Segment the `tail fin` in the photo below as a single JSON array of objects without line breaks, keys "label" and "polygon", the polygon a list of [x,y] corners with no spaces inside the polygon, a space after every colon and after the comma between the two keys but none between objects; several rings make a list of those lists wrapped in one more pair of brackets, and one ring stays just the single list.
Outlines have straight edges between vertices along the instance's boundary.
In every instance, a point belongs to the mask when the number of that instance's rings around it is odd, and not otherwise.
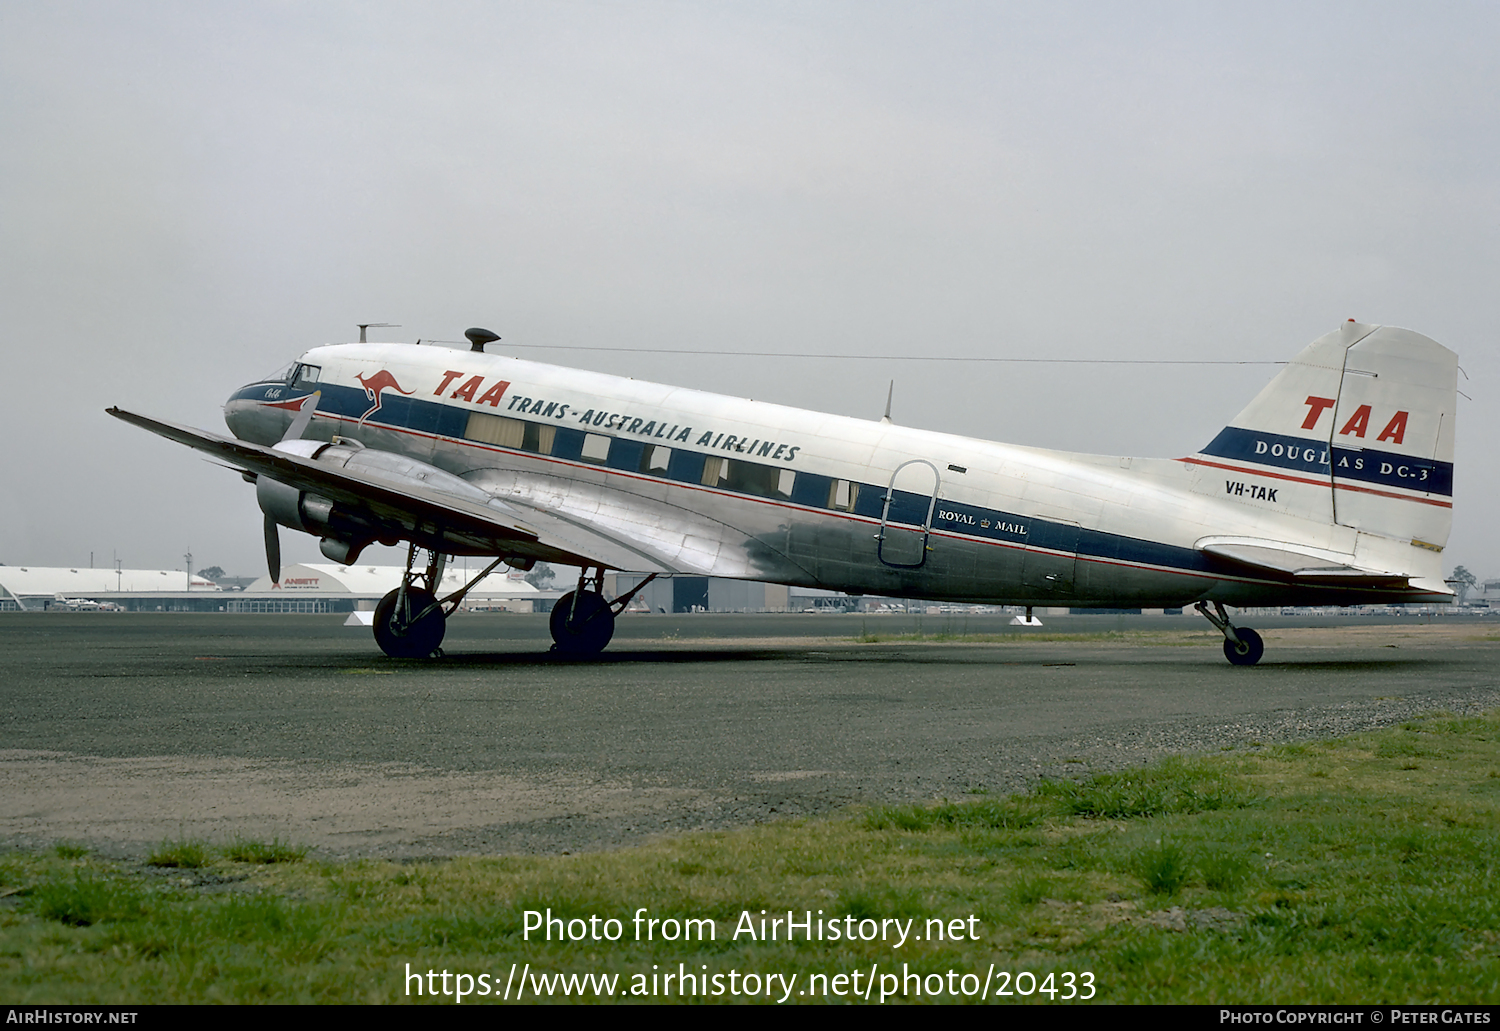
[{"label": "tail fin", "polygon": [[1413,562],[1391,545],[1442,552],[1451,530],[1454,429],[1456,409],[1457,355],[1431,339],[1403,329],[1348,323],[1307,346],[1193,461],[1281,482],[1279,509],[1292,515],[1358,531],[1358,550],[1401,559],[1397,566],[1436,568],[1437,562]]}]

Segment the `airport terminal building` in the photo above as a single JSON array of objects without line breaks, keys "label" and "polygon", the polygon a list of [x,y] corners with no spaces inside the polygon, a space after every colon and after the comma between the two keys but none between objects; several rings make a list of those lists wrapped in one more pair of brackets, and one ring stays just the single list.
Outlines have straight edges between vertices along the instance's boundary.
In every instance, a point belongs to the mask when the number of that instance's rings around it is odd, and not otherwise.
[{"label": "airport terminal building", "polygon": [[[382,596],[400,586],[403,569],[395,566],[345,566],[321,563],[298,563],[282,569],[280,578],[261,577],[242,591],[226,590],[208,579],[179,570],[149,570],[0,566],[0,611],[128,611],[266,613],[329,613],[371,609]],[[561,592],[538,590],[513,570],[491,573],[470,591],[463,606],[471,610],[530,612],[540,610]],[[442,580],[442,595],[458,590],[466,581],[465,569],[449,567]]]},{"label": "airport terminal building", "polygon": [[[129,610],[141,607],[157,607],[162,599],[182,597],[212,601],[223,597],[218,586],[208,579],[179,570],[10,566],[0,565],[0,611],[44,611],[53,609],[110,608]],[[217,604],[202,610],[218,610]]]}]

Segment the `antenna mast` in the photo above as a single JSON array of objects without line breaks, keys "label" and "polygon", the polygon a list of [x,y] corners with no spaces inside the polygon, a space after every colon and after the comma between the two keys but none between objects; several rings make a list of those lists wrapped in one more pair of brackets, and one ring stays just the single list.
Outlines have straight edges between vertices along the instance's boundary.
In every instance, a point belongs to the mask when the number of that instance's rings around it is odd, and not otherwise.
[{"label": "antenna mast", "polygon": [[400,324],[371,323],[369,324],[357,324],[360,331],[359,342],[363,343],[367,342],[366,337],[366,332],[368,328],[400,328]]}]

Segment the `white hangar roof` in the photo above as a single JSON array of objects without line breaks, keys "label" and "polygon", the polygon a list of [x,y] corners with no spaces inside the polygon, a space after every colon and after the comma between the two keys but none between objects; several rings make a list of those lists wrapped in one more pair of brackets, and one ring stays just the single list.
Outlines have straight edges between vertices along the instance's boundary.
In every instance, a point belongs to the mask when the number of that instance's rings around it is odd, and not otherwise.
[{"label": "white hangar roof", "polygon": [[94,598],[117,593],[149,593],[195,591],[211,592],[220,590],[213,582],[197,575],[192,575],[190,588],[188,574],[180,570],[91,568],[19,566],[0,566],[0,596],[53,598],[60,594],[69,598]]},{"label": "white hangar roof", "polygon": [[[346,566],[324,563],[300,563],[282,569],[279,581],[273,581],[266,575],[245,588],[245,594],[345,594],[365,596],[380,596],[400,586],[403,569],[397,566],[355,565]],[[470,592],[470,597],[534,597],[540,592],[517,574],[513,579],[508,567],[502,566],[477,584]],[[450,563],[442,578],[440,595],[461,589],[467,578],[461,564],[457,569]],[[483,567],[481,563],[470,570],[469,575],[477,574]]]}]

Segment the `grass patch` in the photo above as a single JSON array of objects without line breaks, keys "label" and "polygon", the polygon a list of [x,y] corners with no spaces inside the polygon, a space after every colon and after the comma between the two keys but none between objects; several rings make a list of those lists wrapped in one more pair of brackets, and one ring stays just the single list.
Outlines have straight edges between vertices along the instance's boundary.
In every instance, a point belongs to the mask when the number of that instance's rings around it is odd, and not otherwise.
[{"label": "grass patch", "polygon": [[[408,995],[407,969],[485,974],[494,995],[510,977],[570,974],[614,978],[614,997],[652,996],[652,971],[795,975],[793,1001],[835,1000],[828,978],[854,971],[1006,972],[1080,984],[1088,971],[1097,1001],[1111,1003],[1500,1003],[1500,792],[1493,777],[1500,719],[1418,720],[1402,729],[1333,741],[1166,761],[1146,769],[1043,784],[1027,793],[921,806],[885,806],[842,819],[779,822],[731,832],[691,834],[615,853],[554,857],[458,858],[441,862],[293,862],[284,843],[237,842],[218,851],[194,842],[165,843],[152,857],[211,854],[219,872],[184,877],[57,850],[0,855],[0,996],[14,1003],[447,1002],[455,996]],[[909,939],[785,939],[787,912],[856,928],[907,927]],[[713,926],[713,937],[684,939],[687,926]],[[634,916],[655,922],[638,941]],[[1418,770],[1403,769],[1414,749],[1423,753]]]},{"label": "grass patch", "polygon": [[1170,758],[1152,768],[1095,776],[1081,782],[1055,781],[1044,783],[1038,791],[1042,796],[1054,800],[1065,813],[1084,817],[1120,819],[1215,811],[1242,807],[1254,801],[1250,788],[1233,775],[1231,766],[1223,759],[1192,759]]},{"label": "grass patch", "polygon": [[237,838],[222,849],[224,857],[234,862],[257,864],[294,863],[304,859],[308,851],[306,847],[294,846],[281,841],[279,837],[267,842],[256,839]]},{"label": "grass patch", "polygon": [[1165,840],[1161,840],[1136,852],[1131,858],[1130,868],[1141,880],[1148,892],[1155,895],[1174,895],[1186,885],[1189,879],[1190,857],[1184,849]]},{"label": "grass patch", "polygon": [[208,844],[198,840],[181,839],[174,841],[163,841],[149,856],[147,862],[153,867],[196,869],[208,866],[212,859],[212,850]]},{"label": "grass patch", "polygon": [[864,822],[870,830],[894,829],[916,831],[938,828],[1021,829],[1037,825],[1051,809],[1044,800],[1024,797],[999,798],[985,798],[965,803],[945,803],[935,806],[916,805],[881,807],[867,812]]},{"label": "grass patch", "polygon": [[1242,850],[1210,848],[1198,856],[1197,865],[1205,887],[1216,892],[1234,893],[1242,888],[1254,873],[1254,864],[1250,854]]},{"label": "grass patch", "polygon": [[87,873],[76,873],[72,878],[45,882],[31,891],[29,900],[40,917],[74,927],[85,927],[106,922],[139,919],[149,911],[147,895],[139,886],[119,879]]}]

